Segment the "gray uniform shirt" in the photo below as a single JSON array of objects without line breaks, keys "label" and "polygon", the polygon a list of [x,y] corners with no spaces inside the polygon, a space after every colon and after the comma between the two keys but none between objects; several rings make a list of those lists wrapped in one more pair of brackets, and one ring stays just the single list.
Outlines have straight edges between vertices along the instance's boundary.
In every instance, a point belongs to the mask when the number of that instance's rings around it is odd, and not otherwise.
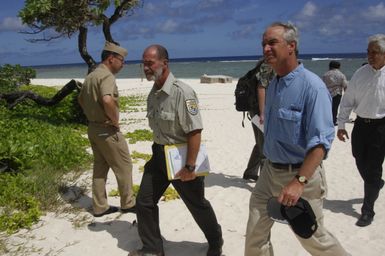
[{"label": "gray uniform shirt", "polygon": [[147,117],[149,121],[149,125],[153,131],[153,139],[155,143],[163,145],[178,144],[187,142],[187,134],[192,131],[202,129],[203,127],[199,109],[197,96],[194,90],[190,86],[175,78],[171,72],[168,77],[162,88],[158,90],[154,85],[147,99]]}]

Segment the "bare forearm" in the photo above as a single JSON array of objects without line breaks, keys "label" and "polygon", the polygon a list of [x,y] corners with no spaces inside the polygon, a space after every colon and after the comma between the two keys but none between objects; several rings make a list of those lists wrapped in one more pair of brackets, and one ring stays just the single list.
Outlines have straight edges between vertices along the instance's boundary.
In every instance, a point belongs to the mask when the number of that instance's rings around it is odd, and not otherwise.
[{"label": "bare forearm", "polygon": [[201,140],[201,130],[196,130],[194,131],[189,133],[187,137],[187,153],[186,164],[191,165],[195,165],[196,160],[198,152],[199,152]]},{"label": "bare forearm", "polygon": [[257,88],[258,92],[258,104],[260,116],[264,116],[265,100],[265,95],[266,89],[263,87],[260,86]]},{"label": "bare forearm", "polygon": [[114,99],[109,95],[105,95],[104,97],[103,95],[103,104],[105,112],[105,113],[111,122],[113,126],[119,127],[119,111],[117,107],[117,105]]},{"label": "bare forearm", "polygon": [[304,161],[299,171],[299,175],[302,176],[306,176],[307,179],[310,179],[313,175],[316,169],[321,163],[324,158],[325,154],[325,149],[323,145],[317,145],[309,151],[305,157]]}]

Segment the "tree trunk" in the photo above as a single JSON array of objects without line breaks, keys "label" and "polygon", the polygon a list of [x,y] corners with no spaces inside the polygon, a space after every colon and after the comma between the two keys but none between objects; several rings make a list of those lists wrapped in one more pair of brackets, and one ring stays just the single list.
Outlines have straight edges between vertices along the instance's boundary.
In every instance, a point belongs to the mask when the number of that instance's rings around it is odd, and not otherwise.
[{"label": "tree trunk", "polygon": [[92,72],[95,68],[97,64],[96,63],[94,59],[89,54],[87,50],[87,34],[88,30],[86,27],[82,26],[79,27],[78,44],[78,49],[81,56],[88,66],[88,73]]},{"label": "tree trunk", "polygon": [[0,94],[0,99],[6,100],[9,109],[11,109],[21,102],[27,99],[31,99],[39,105],[46,106],[52,106],[58,103],[73,91],[78,89],[79,91],[83,84],[75,80],[72,80],[69,82],[50,99],[45,98],[31,91],[19,91],[11,93]]}]

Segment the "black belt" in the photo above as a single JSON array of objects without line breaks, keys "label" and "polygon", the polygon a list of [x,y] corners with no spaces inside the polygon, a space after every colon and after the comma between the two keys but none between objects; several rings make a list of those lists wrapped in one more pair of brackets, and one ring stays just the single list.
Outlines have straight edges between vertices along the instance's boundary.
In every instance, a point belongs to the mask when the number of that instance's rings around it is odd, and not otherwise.
[{"label": "black belt", "polygon": [[276,169],[290,169],[291,166],[291,169],[299,169],[302,165],[302,163],[289,164],[279,163],[275,163],[271,162],[272,167]]},{"label": "black belt", "polygon": [[385,123],[385,117],[380,119],[376,119],[362,118],[358,116],[357,117],[356,121],[359,122],[367,124],[380,124]]},{"label": "black belt", "polygon": [[152,149],[156,149],[159,150],[164,151],[164,145],[160,144],[158,144],[154,142],[152,146],[154,148]]}]

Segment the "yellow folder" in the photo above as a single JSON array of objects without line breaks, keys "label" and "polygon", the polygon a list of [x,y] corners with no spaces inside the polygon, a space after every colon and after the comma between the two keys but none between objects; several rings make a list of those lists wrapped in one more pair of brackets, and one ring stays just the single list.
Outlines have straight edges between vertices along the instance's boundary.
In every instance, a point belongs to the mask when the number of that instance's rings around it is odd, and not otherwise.
[{"label": "yellow folder", "polygon": [[[175,177],[176,173],[180,171],[186,164],[187,148],[187,144],[176,144],[174,145],[167,145],[164,147],[168,179],[171,180],[177,179]],[[210,166],[208,156],[205,145],[201,143],[200,149],[197,156],[196,163],[196,167],[195,172],[197,176],[203,176],[208,175],[210,170]]]}]

